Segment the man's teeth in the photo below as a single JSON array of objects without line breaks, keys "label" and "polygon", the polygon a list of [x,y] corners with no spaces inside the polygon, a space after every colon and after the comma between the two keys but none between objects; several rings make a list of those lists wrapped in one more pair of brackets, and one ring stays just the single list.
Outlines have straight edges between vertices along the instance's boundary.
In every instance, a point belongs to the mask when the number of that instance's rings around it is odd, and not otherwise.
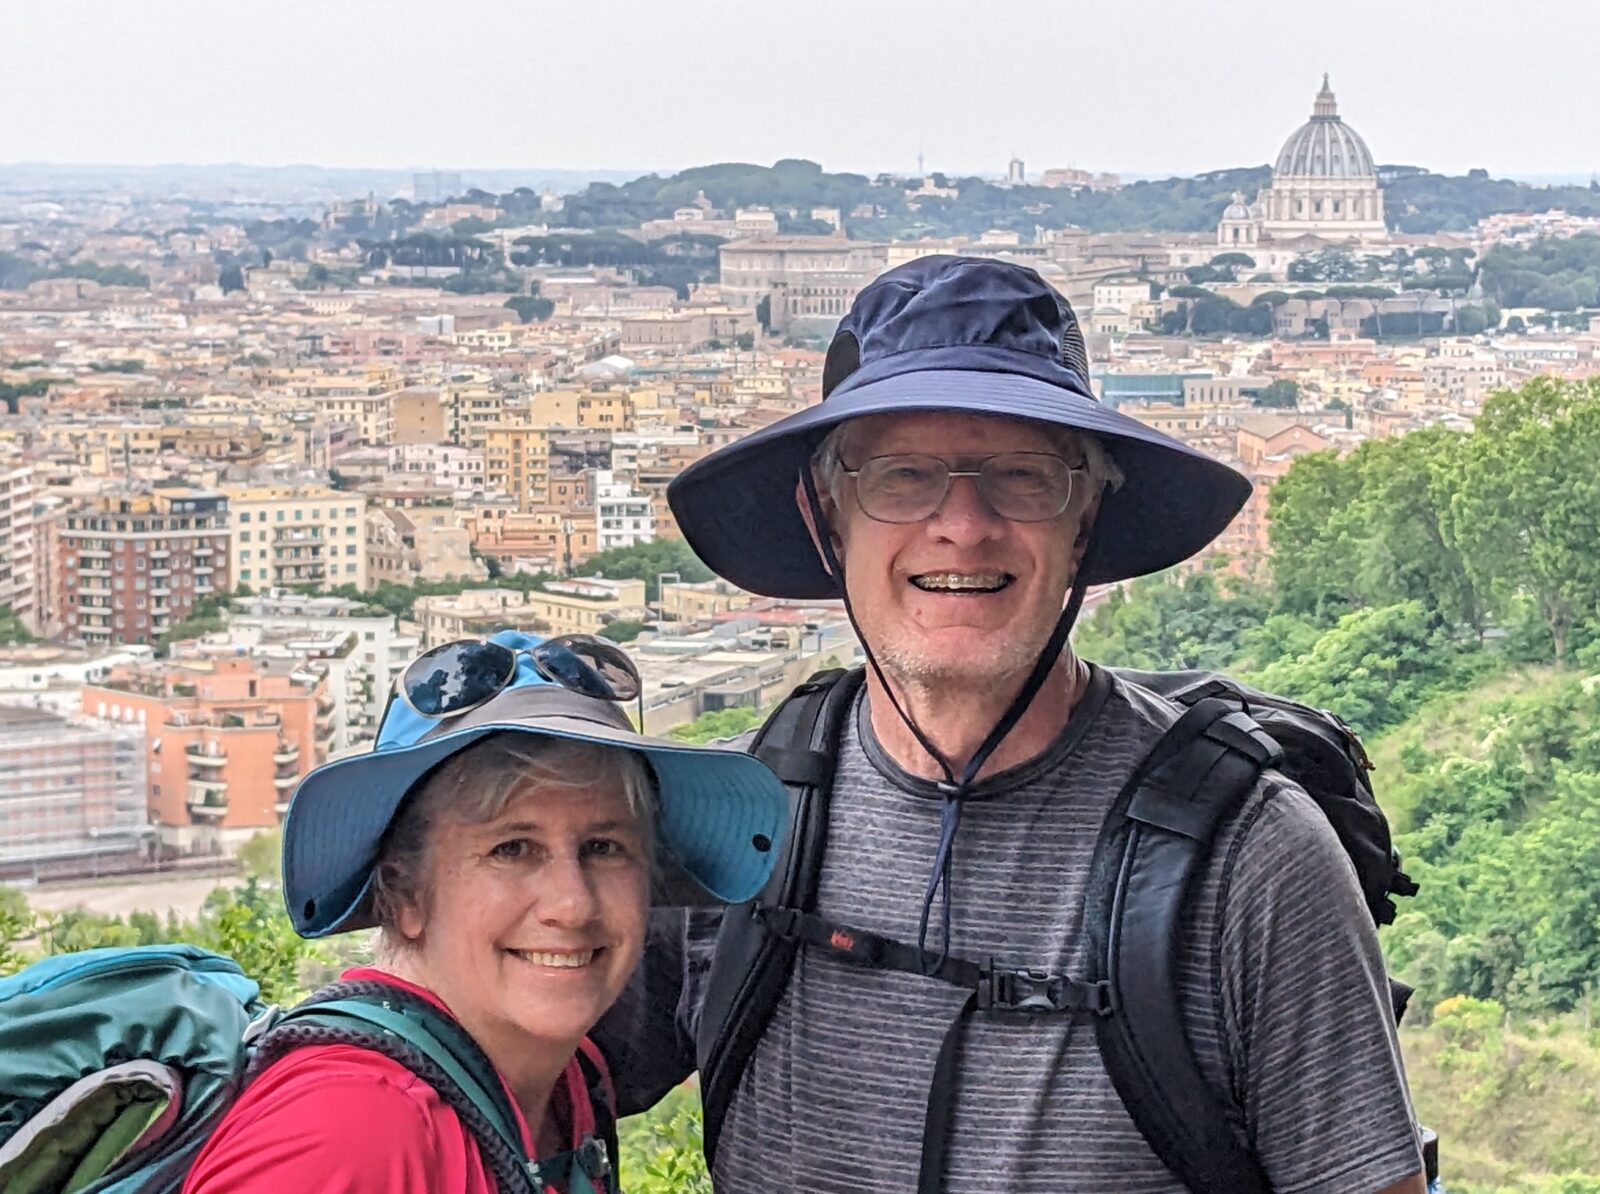
[{"label": "man's teeth", "polygon": [[922,574],[911,578],[911,583],[923,591],[974,592],[993,592],[1004,588],[1012,579],[1008,574],[996,572],[972,573],[943,572]]},{"label": "man's teeth", "polygon": [[554,968],[580,968],[589,964],[593,959],[597,951],[591,950],[564,953],[517,950],[511,951],[524,960],[536,965]]}]

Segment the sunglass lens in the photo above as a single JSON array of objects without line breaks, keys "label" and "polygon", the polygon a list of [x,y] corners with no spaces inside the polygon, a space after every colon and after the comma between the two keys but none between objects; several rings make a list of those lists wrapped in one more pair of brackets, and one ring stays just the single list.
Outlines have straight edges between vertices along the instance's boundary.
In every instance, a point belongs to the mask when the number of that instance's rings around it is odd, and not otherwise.
[{"label": "sunglass lens", "polygon": [[535,659],[563,686],[586,695],[617,701],[631,700],[638,696],[641,686],[639,675],[632,661],[620,648],[604,640],[585,635],[569,635],[550,640],[534,651]]},{"label": "sunglass lens", "polygon": [[516,657],[510,649],[495,643],[477,642],[457,642],[443,645],[421,655],[406,670],[401,680],[407,699],[416,711],[427,716],[440,717],[467,710],[483,703],[503,688],[515,669]]}]

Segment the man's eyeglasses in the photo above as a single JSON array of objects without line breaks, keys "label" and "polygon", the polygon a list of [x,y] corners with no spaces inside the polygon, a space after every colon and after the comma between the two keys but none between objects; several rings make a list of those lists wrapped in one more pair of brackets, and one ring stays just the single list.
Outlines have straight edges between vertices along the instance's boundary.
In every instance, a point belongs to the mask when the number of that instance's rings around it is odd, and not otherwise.
[{"label": "man's eyeglasses", "polygon": [[857,503],[866,516],[885,523],[905,524],[919,522],[933,515],[945,500],[953,478],[973,477],[984,500],[1000,517],[1019,522],[1040,522],[1059,516],[1071,501],[1073,475],[1086,467],[1049,453],[1017,452],[985,457],[974,470],[956,470],[940,457],[920,455],[890,455],[868,458],[859,468],[842,470],[855,479]]},{"label": "man's eyeglasses", "polygon": [[624,703],[642,695],[640,676],[631,659],[612,642],[586,635],[568,635],[550,639],[530,648],[512,648],[487,640],[457,640],[429,650],[409,664],[399,679],[399,693],[413,710],[424,717],[444,718],[466,713],[488,702],[513,682],[521,654],[528,655],[536,671],[547,680],[584,696]]}]

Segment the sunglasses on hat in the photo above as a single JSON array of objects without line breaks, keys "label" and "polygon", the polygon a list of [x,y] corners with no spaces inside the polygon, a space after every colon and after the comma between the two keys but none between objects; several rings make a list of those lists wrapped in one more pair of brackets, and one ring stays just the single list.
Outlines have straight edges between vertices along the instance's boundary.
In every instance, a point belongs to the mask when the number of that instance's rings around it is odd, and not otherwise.
[{"label": "sunglasses on hat", "polygon": [[400,675],[398,693],[417,714],[430,718],[450,718],[480,707],[511,685],[517,673],[519,657],[526,654],[541,677],[566,689],[593,698],[623,703],[642,696],[642,683],[633,661],[616,645],[593,636],[577,634],[555,637],[531,647],[512,648],[489,640],[459,640],[440,645],[418,656]]}]

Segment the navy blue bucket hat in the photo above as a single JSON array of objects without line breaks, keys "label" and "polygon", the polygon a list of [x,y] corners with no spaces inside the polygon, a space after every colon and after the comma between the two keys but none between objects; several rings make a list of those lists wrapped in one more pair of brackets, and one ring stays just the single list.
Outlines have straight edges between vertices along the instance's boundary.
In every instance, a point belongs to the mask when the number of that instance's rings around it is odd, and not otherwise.
[{"label": "navy blue bucket hat", "polygon": [[1103,584],[1160,571],[1193,556],[1223,530],[1247,500],[1252,486],[1244,476],[1201,452],[1102,405],[1091,393],[1081,330],[1068,302],[1033,269],[985,258],[929,256],[888,271],[861,291],[830,345],[823,377],[824,401],[714,452],[685,470],[671,484],[667,495],[678,525],[694,550],[713,571],[742,588],[768,596],[810,599],[837,596],[794,499],[799,473],[829,430],[850,419],[889,412],[947,411],[1023,418],[1097,436],[1125,476],[1120,489],[1104,494],[1087,583]]},{"label": "navy blue bucket hat", "polygon": [[638,734],[616,703],[577,693],[545,678],[524,652],[544,640],[508,629],[489,640],[519,652],[516,673],[498,695],[465,713],[445,719],[423,717],[401,699],[391,700],[372,751],[327,763],[308,774],[294,793],[284,824],[283,875],[285,901],[294,927],[302,936],[315,937],[374,926],[373,876],[382,838],[406,798],[426,775],[454,754],[495,733],[517,733],[582,741],[637,752],[647,761],[655,787],[657,855],[656,904],[683,906],[739,903],[755,897],[768,878],[787,825],[789,801],[781,782],[765,765],[745,753],[656,739]]}]

